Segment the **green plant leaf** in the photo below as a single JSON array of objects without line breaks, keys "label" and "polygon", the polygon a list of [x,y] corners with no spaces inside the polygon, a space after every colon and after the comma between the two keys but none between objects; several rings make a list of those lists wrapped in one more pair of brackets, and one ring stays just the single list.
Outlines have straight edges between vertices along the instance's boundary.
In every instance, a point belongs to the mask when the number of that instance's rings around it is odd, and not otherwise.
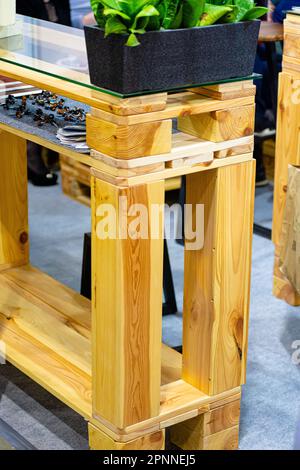
[{"label": "green plant leaf", "polygon": [[118,17],[114,16],[115,17],[109,17],[105,25],[105,37],[106,37],[111,34],[122,34],[127,32],[127,28]]},{"label": "green plant leaf", "polygon": [[119,16],[126,20],[129,20],[130,22],[131,18],[130,17],[121,11],[109,8],[105,8],[103,11],[103,15],[106,16],[112,15],[113,16]]},{"label": "green plant leaf", "polygon": [[235,5],[229,5],[228,3],[228,7],[230,7],[232,11],[229,12],[220,18],[219,23],[233,23],[237,21],[238,11],[239,13],[238,7]]},{"label": "green plant leaf", "polygon": [[205,0],[183,0],[183,18],[182,25],[184,28],[188,28],[195,27],[198,23],[200,18],[204,11],[205,5]]},{"label": "green plant leaf", "polygon": [[228,6],[222,6],[210,4],[205,4],[204,13],[203,13],[199,23],[200,26],[206,26],[214,24],[227,13],[231,12],[233,10]]},{"label": "green plant leaf", "polygon": [[252,9],[248,10],[242,19],[243,21],[250,20],[254,20],[259,18],[266,14],[268,12],[268,8],[264,7],[253,7]]},{"label": "green plant leaf", "polygon": [[133,33],[131,33],[128,38],[127,43],[126,41],[126,46],[132,47],[136,47],[136,46],[140,45],[140,43],[137,38],[135,34]]},{"label": "green plant leaf", "polygon": [[159,16],[159,12],[156,9],[156,8],[150,5],[146,6],[135,16],[135,18],[132,27],[132,29],[136,29],[138,27],[138,23],[140,19],[144,19],[147,18],[147,21],[143,22],[145,23],[139,26],[143,28],[144,29],[145,28],[148,22],[149,17],[155,16]]},{"label": "green plant leaf", "polygon": [[120,11],[121,10],[120,1],[118,0],[100,0],[100,3],[102,3],[104,7],[115,9]]},{"label": "green plant leaf", "polygon": [[236,21],[241,21],[244,16],[247,12],[249,10],[253,8],[254,6],[254,1],[252,0],[234,0],[233,3],[235,5],[238,7],[238,11],[236,19]]},{"label": "green plant leaf", "polygon": [[181,4],[174,19],[169,28],[172,29],[178,29],[181,27],[183,19],[183,4]]},{"label": "green plant leaf", "polygon": [[165,0],[165,7],[166,5],[164,20],[163,18],[162,27],[165,29],[169,29],[175,18],[178,10],[179,2],[181,0]]}]

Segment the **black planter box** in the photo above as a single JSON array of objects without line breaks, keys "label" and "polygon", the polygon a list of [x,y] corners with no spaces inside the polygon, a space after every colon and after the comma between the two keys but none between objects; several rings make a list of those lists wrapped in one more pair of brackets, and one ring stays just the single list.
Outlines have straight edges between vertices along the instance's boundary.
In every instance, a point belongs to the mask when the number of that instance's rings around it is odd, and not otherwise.
[{"label": "black planter box", "polygon": [[156,91],[195,85],[238,77],[252,75],[260,25],[260,21],[248,21],[230,24],[220,24],[197,28],[148,32],[138,37],[142,45],[135,47],[125,47],[127,36],[123,35],[111,35],[104,39],[104,31],[96,26],[85,26],[85,33],[91,82],[96,86],[124,94],[129,94],[146,91]]}]

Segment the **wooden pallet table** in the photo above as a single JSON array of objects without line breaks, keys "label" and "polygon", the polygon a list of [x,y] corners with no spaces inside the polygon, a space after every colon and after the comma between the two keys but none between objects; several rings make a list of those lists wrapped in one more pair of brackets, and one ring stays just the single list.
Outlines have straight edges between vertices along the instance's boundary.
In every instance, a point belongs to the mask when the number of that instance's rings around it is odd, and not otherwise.
[{"label": "wooden pallet table", "polygon": [[[123,99],[110,96],[42,73],[43,63],[38,64],[40,71],[1,61],[0,53],[0,72],[46,89],[52,89],[93,106],[87,121],[87,140],[93,151],[89,157],[67,150],[65,155],[90,167],[91,178],[92,282],[92,303],[30,265],[26,163],[26,139],[36,141],[33,134],[2,124],[0,130],[0,339],[5,342],[7,359],[18,368],[88,420],[90,448],[95,449],[138,449],[159,450],[165,447],[165,430],[169,427],[172,441],[183,449],[235,449],[238,445],[241,385],[245,383],[246,369],[255,171],[253,156],[254,104],[255,89],[251,81],[214,85],[180,93],[154,95]],[[165,180],[183,175],[187,176],[187,204],[204,204],[204,247],[195,251],[185,250],[184,278],[183,355],[162,344],[163,213],[158,237],[130,239],[120,236],[104,239],[97,234],[102,203],[115,207],[120,233],[128,230],[129,221],[118,212],[120,196],[126,196],[128,201],[151,209],[153,204],[164,204]],[[172,134],[172,122],[176,118],[179,132]],[[149,233],[154,222],[148,217]]]},{"label": "wooden pallet table", "polygon": [[288,169],[289,165],[300,167],[299,127],[300,117],[300,15],[288,14],[284,24],[284,45],[283,68],[280,76],[279,85],[276,150],[275,169],[274,202],[273,223],[273,240],[275,247],[275,256],[273,286],[273,294],[278,298],[284,300],[291,305],[300,306],[300,296],[286,277],[281,272],[279,267],[280,240],[286,201],[286,195],[288,184]]}]

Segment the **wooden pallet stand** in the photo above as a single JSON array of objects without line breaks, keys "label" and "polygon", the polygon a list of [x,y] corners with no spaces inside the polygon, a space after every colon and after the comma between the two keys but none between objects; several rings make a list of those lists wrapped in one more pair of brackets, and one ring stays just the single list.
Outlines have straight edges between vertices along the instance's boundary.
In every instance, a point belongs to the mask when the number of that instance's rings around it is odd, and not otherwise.
[{"label": "wooden pallet stand", "polygon": [[[164,94],[124,100],[98,95],[87,121],[87,140],[93,151],[85,163],[91,167],[92,254],[92,303],[30,265],[27,208],[25,140],[6,131],[1,134],[0,155],[10,152],[10,158],[0,160],[4,184],[0,185],[0,335],[6,346],[7,359],[88,420],[90,449],[160,450],[165,448],[165,431],[169,427],[172,441],[184,449],[236,449],[238,444],[241,385],[245,383],[246,370],[255,170],[253,155],[254,103],[255,89],[251,82],[221,85],[182,93]],[[165,180],[186,175],[186,202],[191,205],[204,204],[204,247],[193,251],[185,249],[184,278],[183,355],[162,344],[163,214],[155,237],[133,239],[120,237],[102,239],[98,237],[99,209],[104,204],[112,204],[116,211],[120,233],[126,233],[130,222],[119,212],[120,196],[126,196],[130,204],[142,204],[149,209],[155,204],[165,204]],[[177,119],[178,132],[172,133],[172,119]],[[149,234],[154,221],[148,217]]]},{"label": "wooden pallet stand", "polygon": [[289,281],[280,271],[278,267],[279,261],[279,250],[282,226],[286,202],[286,195],[288,183],[288,166],[292,165],[296,167],[300,167],[300,142],[299,138],[300,106],[300,16],[291,14],[288,14],[284,24],[284,45],[283,68],[279,78],[279,88],[277,122],[274,197],[273,224],[273,242],[275,246],[274,276],[273,279],[273,293],[276,297],[286,301],[289,305],[300,306],[300,297]]}]

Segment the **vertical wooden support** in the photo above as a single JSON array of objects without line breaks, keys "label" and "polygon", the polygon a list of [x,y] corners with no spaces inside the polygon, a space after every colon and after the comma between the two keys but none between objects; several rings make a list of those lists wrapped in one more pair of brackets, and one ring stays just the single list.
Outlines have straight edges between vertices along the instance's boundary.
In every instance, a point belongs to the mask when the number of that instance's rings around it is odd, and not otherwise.
[{"label": "vertical wooden support", "polygon": [[27,187],[27,165],[26,144],[25,140],[10,133],[0,131],[0,236],[0,271],[15,266],[19,266],[27,263],[29,255],[28,226],[28,210]]},{"label": "vertical wooden support", "polygon": [[240,400],[238,399],[210,411],[199,416],[183,422],[176,425],[171,428],[171,441],[183,450],[234,450],[238,448],[239,427],[240,405]]},{"label": "vertical wooden support", "polygon": [[207,394],[214,395],[241,385],[245,380],[250,281],[252,233],[254,201],[255,161],[243,163],[187,176],[187,204],[204,204],[205,217],[204,236],[204,247],[201,251],[185,251],[185,276],[183,326],[183,379]]},{"label": "vertical wooden support", "polygon": [[[159,218],[159,229],[155,237],[151,238],[151,231],[154,227],[155,220],[151,216],[151,208],[153,204],[164,204],[164,181],[127,188],[120,188],[93,177],[91,182],[92,212],[92,269],[93,273],[92,286],[93,400],[93,415],[95,419],[103,419],[115,427],[120,429],[158,415],[160,402],[161,356],[161,326],[163,259],[163,213]],[[110,211],[115,209],[115,216],[110,214],[109,221],[113,230],[117,224],[116,237],[112,232],[109,238],[103,239],[100,228],[105,225],[103,212]],[[133,230],[137,227],[136,221],[137,213],[149,228],[144,239],[131,239]],[[126,207],[124,210],[124,199],[130,216],[126,218]],[[149,211],[149,215],[143,215],[143,210]]]},{"label": "vertical wooden support", "polygon": [[279,83],[279,92],[277,122],[276,152],[275,167],[274,201],[273,212],[273,225],[272,236],[275,247],[275,256],[273,286],[273,293],[276,297],[284,300],[291,305],[295,306],[300,305],[300,297],[291,284],[280,271],[278,267],[279,248],[285,207],[286,205],[286,196],[288,181],[288,164],[300,166],[300,133],[299,129],[300,115],[300,74],[297,84],[295,79],[289,74],[284,72],[280,74]]}]

